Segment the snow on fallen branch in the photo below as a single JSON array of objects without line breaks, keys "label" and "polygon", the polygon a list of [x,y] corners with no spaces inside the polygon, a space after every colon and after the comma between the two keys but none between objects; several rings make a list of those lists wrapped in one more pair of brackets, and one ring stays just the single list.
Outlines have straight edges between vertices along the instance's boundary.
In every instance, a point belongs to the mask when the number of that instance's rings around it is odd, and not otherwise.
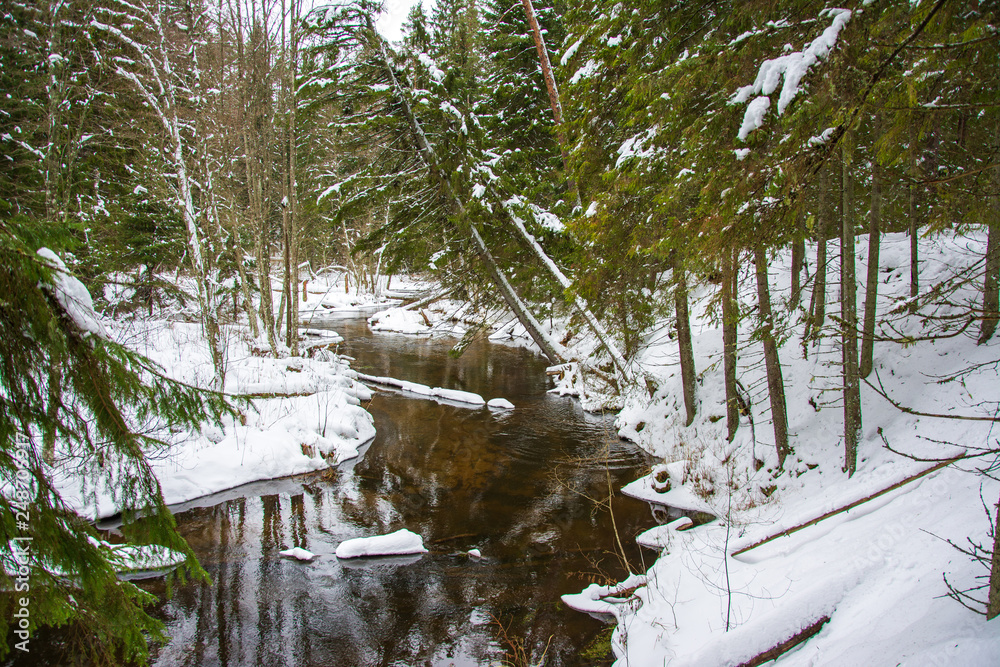
[{"label": "snow on fallen branch", "polygon": [[731,556],[738,556],[781,537],[790,535],[834,516],[848,511],[908,484],[945,467],[965,458],[964,449],[962,454],[944,461],[924,470],[909,476],[894,484],[846,505],[830,511],[812,519],[772,535],[732,552]]},{"label": "snow on fallen branch", "polygon": [[395,387],[405,391],[429,398],[437,398],[478,407],[487,404],[486,400],[480,395],[470,392],[434,387],[434,388],[421,384],[393,378],[374,376],[358,373],[358,379],[376,384]]}]

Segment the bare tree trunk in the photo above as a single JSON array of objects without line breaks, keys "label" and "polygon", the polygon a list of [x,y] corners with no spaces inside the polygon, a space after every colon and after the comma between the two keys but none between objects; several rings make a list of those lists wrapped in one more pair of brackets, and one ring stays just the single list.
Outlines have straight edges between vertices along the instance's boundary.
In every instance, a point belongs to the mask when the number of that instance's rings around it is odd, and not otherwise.
[{"label": "bare tree trunk", "polygon": [[801,292],[802,290],[801,281],[804,263],[805,246],[803,234],[805,233],[800,216],[796,226],[796,234],[791,246],[791,291],[789,300],[788,309],[793,311],[799,307],[801,299]]},{"label": "bare tree trunk", "polygon": [[280,340],[282,333],[282,329],[287,302],[286,296],[286,292],[282,290],[276,318],[276,324],[278,337]]},{"label": "bare tree trunk", "polygon": [[819,333],[825,323],[826,287],[827,265],[827,242],[829,209],[827,203],[828,182],[829,178],[827,168],[820,171],[818,183],[818,200],[816,230],[817,245],[815,274],[812,294],[810,304],[810,317],[806,335],[806,340],[818,340]]},{"label": "bare tree trunk", "polygon": [[463,206],[457,199],[462,217],[466,220],[468,227],[478,249],[478,253],[505,301],[514,313],[520,323],[525,327],[532,339],[553,364],[563,363],[563,358],[555,342],[543,332],[541,325],[518,296],[489,250],[474,223],[469,220]]},{"label": "bare tree trunk", "polygon": [[725,251],[722,261],[723,268],[722,275],[723,350],[724,376],[727,422],[727,441],[732,441],[739,427],[740,415],[737,384],[738,305],[736,299],[737,275],[737,252],[733,250]]},{"label": "bare tree trunk", "polygon": [[[546,86],[550,104],[553,114],[564,170],[569,173],[569,164],[561,103],[559,97],[559,93],[546,46],[531,0],[522,0],[528,22],[531,29],[539,58],[540,66]],[[568,186],[578,208],[583,206],[574,180],[569,179]]]},{"label": "bare tree trunk", "polygon": [[[982,346],[992,338],[996,330],[1000,308],[1000,295],[998,295],[998,273],[1000,273],[1000,234],[1000,225],[993,223],[988,226],[987,244],[984,274],[983,299],[983,317],[977,343]],[[1000,205],[997,201],[994,206]]]},{"label": "bare tree trunk", "polygon": [[675,325],[677,334],[682,382],[682,388],[686,411],[686,417],[685,426],[689,426],[694,420],[697,408],[696,395],[696,384],[697,376],[693,354],[693,345],[690,327],[686,274],[682,257],[678,255],[674,259],[674,273],[675,287],[674,291],[675,313]]},{"label": "bare tree trunk", "polygon": [[[295,79],[297,6],[295,0],[291,0],[290,6],[289,35],[286,43],[285,24],[282,25],[282,48],[284,56],[285,77],[282,85],[283,89],[285,119],[283,149],[282,200],[283,260],[284,267],[283,282],[283,299],[285,303],[285,342],[292,356],[298,356],[298,306],[297,281],[298,275],[295,221],[295,108],[296,104]],[[286,14],[284,0],[282,4],[282,15]]]},{"label": "bare tree trunk", "polygon": [[299,0],[291,0],[290,41],[288,115],[289,113],[288,153],[289,158],[288,169],[289,256],[293,281],[290,286],[288,307],[291,335],[290,352],[292,356],[299,356],[298,326],[299,318],[298,282],[299,272],[299,244],[297,190],[297,67],[299,44],[299,33],[298,26],[300,6]]},{"label": "bare tree trunk", "polygon": [[[882,203],[881,190],[881,169],[876,155],[872,158],[872,184],[869,220],[868,261],[866,280],[866,288],[860,364],[860,378],[866,378],[873,369],[874,336],[879,277],[879,263],[881,232],[881,207]],[[875,118],[876,138],[879,133],[879,119]]]},{"label": "bare tree trunk", "polygon": [[919,252],[918,243],[919,239],[920,215],[920,168],[918,162],[918,145],[919,137],[915,111],[910,111],[910,142],[909,149],[911,180],[909,187],[908,215],[909,219],[910,255],[910,286],[909,295],[911,299],[909,309],[911,313],[916,312],[917,308],[916,298],[919,293]]},{"label": "bare tree trunk", "polygon": [[844,468],[851,477],[856,470],[858,444],[862,429],[858,364],[856,295],[857,291],[855,259],[855,235],[853,209],[853,176],[851,172],[853,165],[853,135],[849,132],[844,135],[841,145],[842,159],[841,293],[841,333],[844,415],[845,459]]},{"label": "bare tree trunk", "polygon": [[779,462],[779,467],[783,467],[784,460],[790,452],[788,437],[787,411],[782,372],[773,330],[774,324],[768,282],[768,269],[765,251],[762,246],[757,246],[754,251],[754,258],[758,296],[761,336],[763,343],[765,365],[775,441]]},{"label": "bare tree trunk", "polygon": [[[992,218],[988,223],[988,233],[984,275],[983,300],[983,317],[978,342],[980,346],[990,340],[995,332],[1000,314],[1000,291],[998,287],[1000,276],[1000,194],[993,194],[990,198],[990,209],[992,213]],[[1000,193],[1000,168],[993,168],[993,179],[994,193]],[[1000,138],[1000,130],[996,135]]]},{"label": "bare tree trunk", "polygon": [[[624,356],[603,326],[590,309],[586,301],[578,294],[572,294],[573,304],[610,356],[620,379],[624,384],[633,380]],[[572,283],[545,252],[535,238],[528,232],[523,223],[516,215],[511,214],[511,219],[519,233],[534,251],[538,258],[568,294],[571,290]]]}]

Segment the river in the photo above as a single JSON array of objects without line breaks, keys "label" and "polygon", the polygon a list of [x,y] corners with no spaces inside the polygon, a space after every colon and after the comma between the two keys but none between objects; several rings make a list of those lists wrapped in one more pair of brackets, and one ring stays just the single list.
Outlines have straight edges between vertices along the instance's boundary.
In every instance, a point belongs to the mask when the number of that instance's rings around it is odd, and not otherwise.
[{"label": "river", "polygon": [[[648,470],[646,457],[616,436],[612,417],[588,414],[572,399],[549,394],[544,359],[524,349],[478,341],[457,360],[447,354],[455,340],[372,333],[361,319],[333,321],[329,326],[345,337],[339,351],[352,357],[356,371],[509,399],[517,408],[508,412],[475,409],[379,390],[369,404],[378,435],[360,458],[324,473],[254,484],[173,508],[182,535],[188,540],[213,581],[176,586],[168,598],[162,579],[140,584],[163,600],[152,612],[165,622],[172,642],[154,652],[154,665],[257,666],[500,665],[513,642],[538,662],[544,652],[546,666],[610,664],[607,623],[566,608],[558,598],[595,582],[627,576],[609,512],[595,503]],[[387,533],[403,527],[421,534],[430,552],[421,556],[339,561],[333,551],[344,539]],[[633,536],[654,524],[648,505],[616,495],[611,507],[631,568],[643,572],[653,557],[636,547]],[[282,558],[277,552],[297,545],[320,555],[311,564]],[[481,559],[467,553],[478,548]]]}]

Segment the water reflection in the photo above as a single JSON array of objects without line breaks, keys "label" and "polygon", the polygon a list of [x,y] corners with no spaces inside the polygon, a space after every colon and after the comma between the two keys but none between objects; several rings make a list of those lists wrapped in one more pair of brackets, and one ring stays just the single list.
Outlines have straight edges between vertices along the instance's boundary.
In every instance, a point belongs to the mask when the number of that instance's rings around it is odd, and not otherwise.
[{"label": "water reflection", "polygon": [[[545,394],[544,362],[525,350],[478,344],[457,360],[445,354],[452,342],[369,334],[363,322],[334,323],[359,371],[510,399],[518,407],[511,413],[493,413],[380,392],[367,407],[375,417],[378,436],[362,460],[339,471],[264,484],[178,508],[177,522],[213,579],[211,584],[182,585],[157,611],[174,640],[156,654],[157,665],[498,665],[503,654],[490,618],[500,618],[539,655],[548,642],[548,665],[595,664],[577,655],[602,629],[600,622],[562,607],[559,595],[580,590],[595,573],[624,577],[607,514],[592,503],[637,476],[645,462],[634,448],[616,439],[610,420],[583,413],[573,401]],[[332,553],[347,538],[390,532],[403,527],[422,534],[430,553],[417,557],[340,562]],[[641,555],[632,538],[653,523],[646,504],[621,497],[613,504],[628,558],[638,564]],[[296,545],[320,555],[311,564],[278,557],[276,552]],[[145,588],[164,595],[163,582],[149,582]],[[482,550],[482,560],[467,555],[471,548]]]}]

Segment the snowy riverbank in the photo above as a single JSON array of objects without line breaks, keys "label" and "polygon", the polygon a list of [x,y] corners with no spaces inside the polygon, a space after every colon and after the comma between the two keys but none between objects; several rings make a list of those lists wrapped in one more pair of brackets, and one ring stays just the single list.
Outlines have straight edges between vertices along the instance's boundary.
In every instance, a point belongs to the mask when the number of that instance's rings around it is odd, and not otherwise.
[{"label": "snowy riverbank", "polygon": [[[655,564],[619,587],[589,588],[569,603],[618,617],[613,643],[623,665],[737,665],[819,623],[817,635],[779,659],[779,665],[1000,664],[1000,631],[950,598],[942,574],[958,589],[970,588],[986,571],[949,544],[990,543],[990,520],[982,506],[994,507],[1000,484],[976,473],[977,459],[944,468],[787,536],[754,547],[762,540],[869,497],[935,465],[893,453],[887,448],[934,460],[997,444],[991,421],[945,420],[900,411],[878,392],[918,413],[991,416],[996,404],[996,343],[978,347],[970,334],[922,341],[932,319],[882,327],[885,337],[908,338],[907,344],[885,341],[876,344],[874,386],[862,386],[863,436],[856,475],[844,475],[838,350],[833,337],[803,348],[799,313],[780,325],[785,344],[780,348],[794,452],[779,475],[769,419],[760,344],[752,340],[753,318],[747,317],[740,331],[739,379],[752,399],[753,426],[746,416],[733,443],[726,442],[720,331],[706,311],[714,286],[693,290],[692,308],[699,408],[695,423],[684,427],[677,350],[668,321],[648,336],[638,359],[658,385],[652,400],[643,390],[624,397],[618,433],[672,464],[657,470],[671,482],[670,494],[659,494],[650,477],[634,483],[629,492],[645,499],[708,511],[723,519],[685,531],[660,526],[639,537],[641,543],[666,545]],[[301,358],[257,356],[267,341],[250,339],[243,325],[226,326],[227,393],[254,396],[241,419],[196,433],[172,432],[168,425],[149,424],[150,430],[173,446],[151,460],[168,503],[178,503],[250,482],[316,470],[349,459],[374,435],[371,416],[359,405],[372,395],[337,351],[328,320],[359,313],[374,316],[373,328],[420,335],[459,334],[476,318],[494,321],[492,338],[530,345],[516,321],[494,314],[471,314],[465,304],[443,300],[416,310],[400,311],[400,301],[383,301],[314,280],[301,307],[314,356]],[[173,378],[210,387],[213,367],[199,325],[166,311],[156,317],[106,322],[113,337],[157,361]],[[982,258],[984,238],[940,236],[921,241],[922,280],[931,288]],[[882,242],[879,312],[884,323],[907,297],[908,238],[890,234]],[[85,516],[106,516],[117,511],[107,490],[81,487],[77,477],[64,477],[63,489]],[[598,351],[586,334],[567,335],[568,318],[547,321],[555,337],[567,340],[571,357],[584,360]],[[607,398],[585,385],[570,363],[554,391],[580,394],[585,404],[595,406]],[[970,282],[950,294],[954,306],[938,306],[926,314],[944,318],[976,302],[978,286]],[[771,279],[776,299],[790,298],[788,256],[773,263]],[[741,281],[744,312],[756,306],[750,281]],[[399,288],[416,295],[434,288],[412,281]],[[859,276],[864,274],[865,246],[861,242]],[[961,369],[974,369],[953,381],[945,381]]]},{"label": "snowy riverbank", "polygon": [[[815,636],[778,660],[777,665],[1000,665],[1000,627],[951,600],[943,576],[958,589],[972,588],[988,570],[947,543],[968,547],[967,539],[991,547],[990,519],[983,507],[995,508],[1000,484],[976,472],[993,459],[975,459],[945,468],[795,533],[736,555],[743,548],[873,494],[935,464],[894,454],[886,447],[927,459],[947,458],[975,448],[996,447],[997,436],[990,421],[948,420],[904,413],[869,386],[862,385],[863,431],[857,473],[850,479],[843,472],[842,405],[840,401],[839,350],[831,336],[819,346],[802,347],[799,317],[783,325],[787,341],[780,349],[794,452],[778,477],[760,343],[751,341],[752,317],[740,329],[739,379],[752,396],[754,429],[745,416],[734,442],[726,442],[720,331],[704,312],[710,291],[700,291],[693,310],[694,346],[698,371],[699,417],[685,428],[676,345],[669,337],[668,323],[649,338],[640,360],[660,384],[652,400],[642,392],[629,397],[618,421],[621,434],[668,461],[671,483],[724,519],[686,531],[658,529],[669,546],[645,575],[648,582],[614,610],[619,619],[614,642],[620,665],[738,665],[828,617]],[[895,233],[884,238],[880,266],[879,312],[885,337],[910,337],[908,344],[877,342],[872,383],[899,404],[923,413],[992,417],[997,404],[997,341],[977,347],[972,333],[934,340],[919,340],[937,322],[980,299],[974,282],[960,286],[949,296],[954,306],[925,307],[928,318],[891,327],[892,310],[905,302],[908,286],[908,237]],[[921,241],[922,284],[933,288],[983,257],[985,238],[935,236]],[[771,281],[779,298],[789,298],[790,275],[787,255],[772,264]],[[741,301],[747,313],[756,303],[751,280],[745,280]],[[864,275],[867,243],[860,239],[858,275]],[[652,501],[659,495],[649,482],[638,485]],[[583,598],[592,601],[604,592],[593,588]],[[975,369],[951,382],[947,379],[962,369]]]},{"label": "snowy riverbank", "polygon": [[[348,361],[335,353],[339,336],[332,331],[309,331],[303,343],[309,356],[276,358],[255,352],[268,346],[266,340],[251,340],[245,324],[223,325],[226,375],[224,391],[232,396],[248,398],[238,419],[229,419],[221,428],[206,425],[198,432],[177,431],[166,424],[146,424],[147,431],[170,446],[150,454],[150,464],[159,481],[165,501],[173,505],[248,483],[320,470],[358,455],[358,450],[376,435],[371,415],[359,405],[371,398],[371,391],[358,380]],[[199,324],[179,305],[166,306],[152,317],[104,319],[112,338],[156,361],[168,376],[195,386],[211,388],[214,374],[209,350]],[[113,515],[119,510],[110,489],[84,485],[75,470],[60,476],[62,495],[83,515],[95,518]],[[333,305],[339,308],[381,307],[370,297],[338,294]],[[124,295],[118,292],[105,295],[113,304]],[[315,300],[331,303],[330,293]]]}]

